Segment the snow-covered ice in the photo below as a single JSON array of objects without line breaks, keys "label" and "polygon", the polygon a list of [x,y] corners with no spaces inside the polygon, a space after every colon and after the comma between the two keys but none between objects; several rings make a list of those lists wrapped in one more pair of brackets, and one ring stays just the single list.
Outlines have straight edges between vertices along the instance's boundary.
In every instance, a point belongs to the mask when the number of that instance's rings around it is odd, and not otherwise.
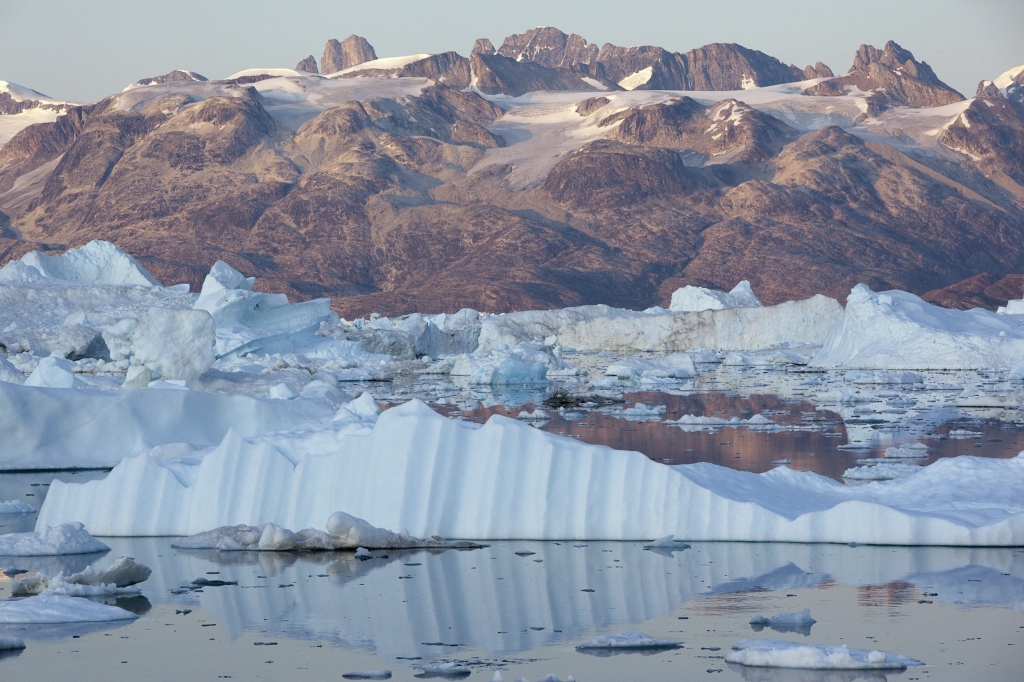
[{"label": "snow-covered ice", "polygon": [[745,639],[735,644],[732,651],[725,658],[726,662],[755,667],[793,668],[823,670],[827,669],[842,670],[898,670],[924,665],[920,661],[905,656],[878,651],[850,648],[846,645],[837,646],[804,644],[779,640],[757,639]]},{"label": "snow-covered ice", "polygon": [[52,527],[44,524],[36,525],[40,530],[33,532],[0,535],[0,556],[49,556],[73,554],[85,554],[109,551],[109,547],[91,536],[82,523],[76,522],[66,522]]},{"label": "snow-covered ice", "polygon": [[965,311],[947,309],[927,303],[915,295],[900,291],[874,292],[861,283],[852,289],[841,319],[828,334],[821,350],[811,361],[812,366],[827,368],[924,370],[931,369],[969,369],[1011,367],[1024,359],[1024,323],[1008,315],[999,315],[977,308]]},{"label": "snow-covered ice", "polygon": [[582,650],[591,649],[660,649],[677,648],[681,646],[683,642],[655,638],[638,631],[627,631],[616,634],[602,635],[576,645],[576,649]]},{"label": "snow-covered ice", "polygon": [[119,607],[102,604],[80,597],[46,594],[24,598],[0,600],[0,624],[53,624],[95,622],[106,622],[136,619],[137,615]]},{"label": "snow-covered ice", "polygon": [[674,312],[697,312],[705,310],[744,307],[759,307],[763,305],[752,290],[749,281],[743,280],[728,292],[724,292],[690,285],[677,289],[672,295],[669,309]]}]

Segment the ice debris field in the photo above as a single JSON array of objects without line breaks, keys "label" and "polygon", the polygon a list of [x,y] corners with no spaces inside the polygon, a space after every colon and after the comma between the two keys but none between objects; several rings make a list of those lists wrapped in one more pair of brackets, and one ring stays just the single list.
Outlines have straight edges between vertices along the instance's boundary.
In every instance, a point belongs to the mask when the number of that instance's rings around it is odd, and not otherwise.
[{"label": "ice debris field", "polygon": [[[894,443],[893,454],[845,471],[844,482],[781,465],[762,474],[706,463],[667,465],[638,452],[582,442],[535,428],[551,415],[535,408],[516,419],[493,415],[485,424],[443,416],[426,404],[438,384],[499,394],[524,388],[569,386],[559,417],[576,406],[617,400],[624,387],[693,387],[709,365],[745,369],[784,367],[807,376],[821,404],[854,405],[872,391],[896,405],[914,390],[954,390],[928,382],[922,372],[954,371],[997,379],[1003,393],[971,394],[959,384],[958,402],[1016,410],[1024,371],[1024,323],[1012,301],[1002,312],[941,310],[904,291],[874,292],[858,284],[845,306],[823,296],[764,307],[745,281],[727,293],[693,287],[677,290],[668,309],[624,310],[601,305],[493,315],[473,311],[345,321],[332,312],[327,298],[292,304],[284,295],[255,292],[254,281],[221,261],[213,265],[198,296],[185,285],[161,286],[134,258],[106,242],[95,241],[62,254],[31,253],[0,268],[0,470],[110,468],[106,477],[79,485],[54,481],[38,513],[36,540],[9,538],[10,553],[45,553],[74,522],[96,536],[193,536],[181,542],[224,549],[395,547],[513,538],[547,540],[709,540],[984,546],[1024,546],[1024,457],[945,457],[927,465],[915,463],[921,443]],[[699,430],[741,428],[768,433],[801,428],[759,413],[743,419],[697,414],[668,419],[663,406],[638,403],[611,413],[622,419]],[[855,419],[850,418],[845,447],[859,447]],[[22,513],[13,502],[2,502],[0,512]],[[371,393],[389,393],[383,412]]]}]

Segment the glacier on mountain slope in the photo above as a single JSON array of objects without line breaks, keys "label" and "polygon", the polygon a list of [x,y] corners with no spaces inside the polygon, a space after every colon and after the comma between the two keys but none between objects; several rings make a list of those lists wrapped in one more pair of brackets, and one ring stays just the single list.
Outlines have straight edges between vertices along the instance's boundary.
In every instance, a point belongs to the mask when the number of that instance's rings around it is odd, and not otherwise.
[{"label": "glacier on mountain slope", "polygon": [[773,541],[919,545],[1010,546],[1024,544],[1024,455],[1007,460],[966,457],[946,458],[905,479],[850,487],[815,474],[780,467],[764,474],[751,474],[708,464],[665,466],[636,453],[589,445],[536,430],[513,419],[495,416],[482,426],[442,417],[415,399],[322,440],[308,438],[290,446],[285,436],[248,442],[232,432],[217,446],[181,459],[161,459],[146,453],[123,460],[105,479],[77,485],[54,482],[39,514],[39,527],[75,518],[100,535],[188,535],[222,526],[273,523],[286,528],[315,527],[339,508],[378,527],[404,528],[417,537],[437,536],[464,539],[592,539],[643,540],[671,535],[681,540]]},{"label": "glacier on mountain slope", "polygon": [[929,304],[913,294],[900,291],[874,292],[862,283],[853,288],[841,318],[828,334],[821,349],[810,362],[811,366],[827,368],[874,369],[905,369],[910,370],[1008,368],[1024,359],[1024,323],[1008,315],[999,315],[977,308],[965,311],[947,309]]},{"label": "glacier on mountain slope", "polygon": [[676,312],[699,312],[705,310],[717,310],[740,307],[763,307],[761,303],[752,290],[749,281],[743,280],[736,285],[733,289],[727,292],[689,285],[678,289],[672,294],[669,310]]}]

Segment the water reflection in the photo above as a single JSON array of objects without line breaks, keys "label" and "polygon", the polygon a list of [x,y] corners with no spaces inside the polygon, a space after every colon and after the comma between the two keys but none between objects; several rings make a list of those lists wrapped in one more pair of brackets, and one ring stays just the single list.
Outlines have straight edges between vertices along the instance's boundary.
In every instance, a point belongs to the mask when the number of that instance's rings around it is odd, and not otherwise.
[{"label": "water reflection", "polygon": [[[500,542],[482,550],[375,552],[373,560],[357,560],[352,553],[305,553],[184,551],[171,549],[169,538],[105,538],[115,556],[130,555],[153,568],[153,576],[143,585],[146,602],[202,610],[216,621],[223,635],[235,640],[247,631],[331,642],[341,646],[368,649],[386,657],[421,656],[427,661],[473,648],[495,653],[522,652],[550,643],[570,643],[615,625],[640,623],[669,615],[687,603],[692,613],[752,615],[751,593],[841,584],[861,588],[865,604],[898,606],[922,598],[968,605],[1010,606],[1024,611],[1024,554],[1012,549],[921,548],[737,543],[700,543],[670,556],[643,550],[641,543],[592,542],[583,547],[551,542]],[[237,586],[211,587],[178,595],[170,593],[200,576],[238,582]],[[3,636],[68,636],[79,633],[61,625],[39,631],[0,629]],[[109,558],[92,558],[99,566],[110,562]],[[514,554],[525,549],[536,553],[528,557]]]}]

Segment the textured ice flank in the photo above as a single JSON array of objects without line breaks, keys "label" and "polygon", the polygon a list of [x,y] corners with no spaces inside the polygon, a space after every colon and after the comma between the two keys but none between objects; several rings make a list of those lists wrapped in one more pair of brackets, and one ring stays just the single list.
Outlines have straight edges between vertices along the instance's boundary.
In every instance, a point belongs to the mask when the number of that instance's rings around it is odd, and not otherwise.
[{"label": "textured ice flank", "polygon": [[726,657],[726,662],[757,667],[772,667],[810,669],[865,670],[897,670],[923,665],[920,661],[905,656],[878,651],[850,648],[846,646],[810,645],[778,640],[758,639],[747,639],[737,643]]},{"label": "textured ice flank", "polygon": [[39,514],[39,526],[78,518],[102,535],[187,535],[226,525],[274,523],[285,528],[314,527],[339,508],[382,528],[407,528],[413,536],[465,539],[574,539],[647,540],[671,534],[682,540],[778,541],[916,545],[1010,546],[1024,544],[1024,456],[1004,460],[972,457],[944,458],[911,477],[850,487],[816,474],[781,467],[759,475],[706,464],[666,466],[637,453],[590,445],[535,429],[514,419],[494,415],[482,426],[442,417],[417,400],[383,411],[371,428],[367,419],[354,431],[333,433],[323,442],[281,435],[250,442],[230,433],[220,445],[184,460],[164,461],[145,453],[122,461],[105,479],[78,485],[54,482]]},{"label": "textured ice flank", "polygon": [[633,631],[628,631],[617,634],[602,635],[576,645],[576,649],[656,649],[677,648],[681,646],[682,642],[672,640],[658,639],[641,632]]},{"label": "textured ice flank", "polygon": [[[149,287],[159,286],[159,282],[154,278],[131,256],[109,242],[95,240],[77,249],[70,249],[63,254],[50,255],[37,251],[32,251],[21,257],[20,262],[34,269],[43,276],[82,285],[133,285]],[[12,266],[9,264],[0,269],[0,273]]]},{"label": "textured ice flank", "polygon": [[999,315],[977,308],[965,311],[947,309],[929,304],[913,294],[897,290],[875,293],[860,283],[851,291],[843,317],[829,333],[821,350],[811,361],[811,366],[874,369],[969,369],[1011,367],[1024,358],[1024,323],[1010,315]]},{"label": "textured ice flank", "polygon": [[678,289],[672,294],[669,309],[675,312],[696,312],[712,309],[716,310],[740,307],[759,307],[763,305],[752,291],[749,281],[743,280],[736,285],[731,291],[727,292],[689,285]]},{"label": "textured ice flank", "polygon": [[41,595],[15,600],[0,600],[0,624],[49,624],[95,622],[107,622],[123,620],[132,620],[138,617],[135,614],[121,608],[94,602],[84,598],[61,595]]},{"label": "textured ice flank", "polygon": [[0,536],[0,556],[48,556],[92,553],[109,551],[109,547],[92,537],[81,522],[68,522],[53,527],[42,524],[36,526],[42,529],[36,532],[14,533]]}]

